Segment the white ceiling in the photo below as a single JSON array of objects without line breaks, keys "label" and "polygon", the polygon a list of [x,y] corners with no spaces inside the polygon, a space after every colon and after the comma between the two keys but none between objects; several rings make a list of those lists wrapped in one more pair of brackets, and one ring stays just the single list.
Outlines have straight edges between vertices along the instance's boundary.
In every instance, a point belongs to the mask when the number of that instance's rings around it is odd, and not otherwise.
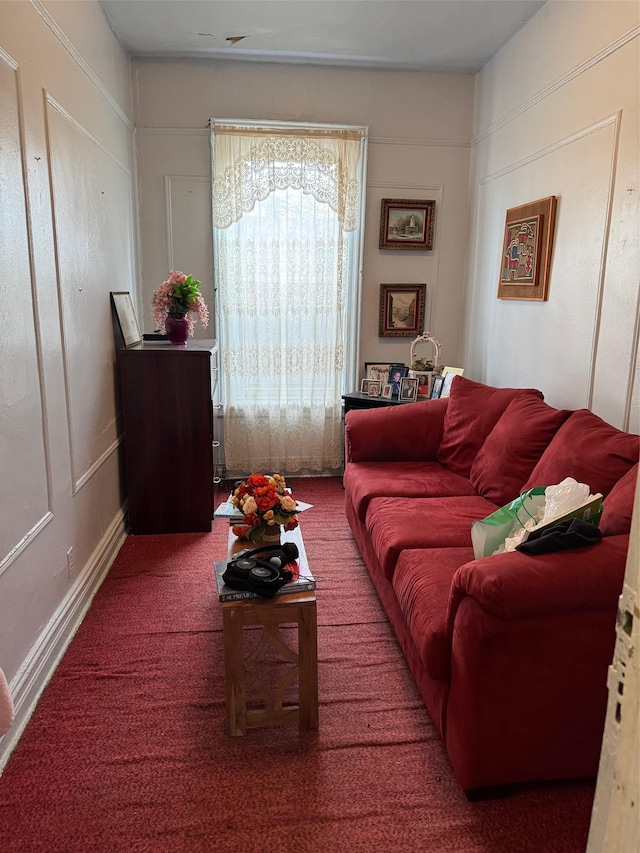
[{"label": "white ceiling", "polygon": [[130,55],[213,58],[446,71],[477,72],[544,4],[545,0],[99,0],[113,31]]}]

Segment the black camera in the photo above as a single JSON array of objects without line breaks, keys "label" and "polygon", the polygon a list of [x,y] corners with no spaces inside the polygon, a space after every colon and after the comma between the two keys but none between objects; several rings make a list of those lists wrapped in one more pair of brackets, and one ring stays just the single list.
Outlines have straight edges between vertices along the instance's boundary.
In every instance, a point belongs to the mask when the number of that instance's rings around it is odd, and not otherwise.
[{"label": "black camera", "polygon": [[293,572],[284,567],[295,561],[299,554],[297,546],[293,543],[283,543],[282,545],[268,546],[252,550],[246,550],[238,553],[228,564],[222,577],[225,584],[234,589],[243,590],[248,590],[263,597],[272,598],[281,587],[293,579]]}]

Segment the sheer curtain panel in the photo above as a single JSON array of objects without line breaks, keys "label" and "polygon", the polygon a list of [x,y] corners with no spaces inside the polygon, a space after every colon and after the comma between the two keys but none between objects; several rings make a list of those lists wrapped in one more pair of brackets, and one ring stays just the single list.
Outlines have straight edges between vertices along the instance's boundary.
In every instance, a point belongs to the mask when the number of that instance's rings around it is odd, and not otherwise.
[{"label": "sheer curtain panel", "polygon": [[359,338],[363,192],[366,154],[366,129],[302,125],[265,125],[212,121],[213,210],[217,327],[221,345],[225,464],[228,477],[260,471],[295,474],[338,473],[343,460],[342,399],[346,385],[355,387]]}]

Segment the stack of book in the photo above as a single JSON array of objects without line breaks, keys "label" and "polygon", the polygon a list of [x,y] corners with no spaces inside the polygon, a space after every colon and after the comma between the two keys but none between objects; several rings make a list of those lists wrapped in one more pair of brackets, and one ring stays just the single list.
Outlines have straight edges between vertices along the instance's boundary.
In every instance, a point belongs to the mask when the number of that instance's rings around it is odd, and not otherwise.
[{"label": "stack of book", "polygon": [[[316,589],[316,582],[307,565],[296,562],[288,565],[287,569],[294,573],[294,578],[288,583],[283,586],[275,593],[275,597],[288,594],[310,591]],[[227,566],[227,562],[222,561],[214,563],[218,595],[220,602],[262,598],[249,590],[237,590],[230,587],[225,584],[222,576]]]}]

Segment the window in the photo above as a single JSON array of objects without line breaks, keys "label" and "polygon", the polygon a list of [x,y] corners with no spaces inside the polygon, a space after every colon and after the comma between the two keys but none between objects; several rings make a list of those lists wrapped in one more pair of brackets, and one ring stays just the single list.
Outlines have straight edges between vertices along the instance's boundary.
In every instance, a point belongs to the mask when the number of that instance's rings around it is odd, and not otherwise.
[{"label": "window", "polygon": [[289,473],[337,473],[343,464],[342,393],[357,380],[363,189],[367,130],[309,125],[234,124],[212,121],[213,205],[217,330],[221,345],[225,465],[230,476],[259,471]]}]

